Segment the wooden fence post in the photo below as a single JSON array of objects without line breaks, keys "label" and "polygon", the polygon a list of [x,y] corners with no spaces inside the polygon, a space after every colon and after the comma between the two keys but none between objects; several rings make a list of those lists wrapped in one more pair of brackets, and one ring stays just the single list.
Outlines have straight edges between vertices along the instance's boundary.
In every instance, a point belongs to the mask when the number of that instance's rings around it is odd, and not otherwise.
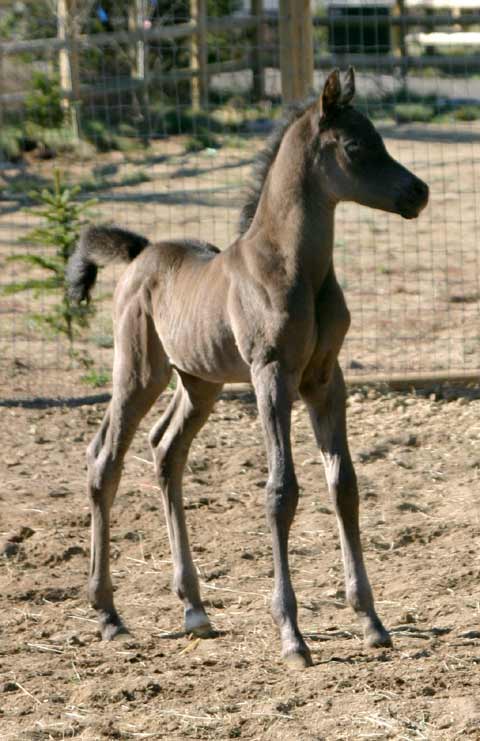
[{"label": "wooden fence post", "polygon": [[[131,77],[133,81],[132,98],[132,106],[135,116],[141,118],[147,123],[149,116],[149,43],[143,38],[139,38],[135,44],[135,53],[132,59],[131,72]],[[128,8],[128,30],[137,33],[140,31],[144,34],[145,22],[145,11],[148,6],[145,0],[135,0],[134,4]]]},{"label": "wooden fence post", "polygon": [[265,96],[265,73],[263,65],[262,51],[265,35],[265,27],[263,21],[263,0],[251,0],[251,14],[257,18],[256,25],[253,34],[252,65],[253,83],[252,87],[254,100],[262,100]]},{"label": "wooden fence post", "polygon": [[[403,23],[392,25],[391,38],[393,55],[404,57],[406,55],[405,38],[405,28]],[[405,4],[404,0],[396,0],[395,4],[392,9],[392,14],[394,18],[402,17],[405,13]]]},{"label": "wooden fence post", "polygon": [[310,5],[310,0],[280,0],[280,16],[279,20],[280,40],[280,64],[282,84],[282,95],[284,102],[288,103],[301,100],[306,97],[311,90],[313,83],[313,28]]},{"label": "wooden fence post", "polygon": [[403,20],[407,13],[407,9],[405,5],[405,0],[397,0],[393,9],[393,16],[402,18],[402,22],[398,25],[392,27],[392,44],[394,56],[395,55],[400,57],[402,61],[400,72],[402,79],[405,80],[407,73],[407,69],[404,61],[407,57],[406,36],[406,27]]},{"label": "wooden fence post", "polygon": [[190,64],[191,70],[195,73],[191,82],[191,87],[192,107],[197,110],[208,105],[208,75],[207,66],[208,60],[207,37],[206,33],[207,23],[207,0],[190,0],[190,19],[196,23],[196,29],[191,39],[191,60]]},{"label": "wooden fence post", "polygon": [[[146,51],[146,46],[143,39],[138,39],[135,43],[135,54],[132,63],[132,77],[139,80],[143,80],[145,76],[145,69],[146,61],[145,57]],[[135,0],[134,4],[130,5],[128,9],[128,30],[134,32],[143,30],[144,18],[144,4],[143,0]]]},{"label": "wooden fence post", "polygon": [[2,128],[4,120],[4,103],[3,99],[4,87],[4,56],[3,51],[0,44],[0,128]]},{"label": "wooden fence post", "polygon": [[69,113],[74,138],[78,140],[80,133],[80,107],[81,103],[80,94],[79,55],[77,37],[79,32],[78,25],[79,17],[77,5],[77,0],[57,0],[57,34],[59,39],[68,43],[67,48],[60,49],[59,54],[60,80],[61,88],[68,96],[63,103],[65,110]]}]

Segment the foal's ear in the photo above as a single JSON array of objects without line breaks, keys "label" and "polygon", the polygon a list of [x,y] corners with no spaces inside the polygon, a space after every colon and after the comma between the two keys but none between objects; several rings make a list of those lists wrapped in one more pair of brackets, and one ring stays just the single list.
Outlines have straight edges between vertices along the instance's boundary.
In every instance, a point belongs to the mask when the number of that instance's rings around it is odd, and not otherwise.
[{"label": "foal's ear", "polygon": [[341,101],[341,105],[346,105],[350,103],[353,98],[355,94],[355,75],[353,67],[350,65],[343,79]]},{"label": "foal's ear", "polygon": [[332,112],[340,104],[341,94],[341,87],[339,69],[334,69],[326,79],[321,97],[321,112],[323,116],[325,116]]}]

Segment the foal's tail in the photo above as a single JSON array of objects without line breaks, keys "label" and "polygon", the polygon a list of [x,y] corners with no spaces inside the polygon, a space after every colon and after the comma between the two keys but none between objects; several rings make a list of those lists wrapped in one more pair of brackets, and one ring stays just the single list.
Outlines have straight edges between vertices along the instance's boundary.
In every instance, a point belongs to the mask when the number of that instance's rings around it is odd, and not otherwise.
[{"label": "foal's tail", "polygon": [[97,265],[116,261],[131,262],[149,243],[148,239],[132,232],[108,225],[86,227],[82,232],[79,242],[69,259],[66,272],[68,288],[68,296],[73,303],[88,302],[90,298],[90,293],[95,283],[97,276]]}]

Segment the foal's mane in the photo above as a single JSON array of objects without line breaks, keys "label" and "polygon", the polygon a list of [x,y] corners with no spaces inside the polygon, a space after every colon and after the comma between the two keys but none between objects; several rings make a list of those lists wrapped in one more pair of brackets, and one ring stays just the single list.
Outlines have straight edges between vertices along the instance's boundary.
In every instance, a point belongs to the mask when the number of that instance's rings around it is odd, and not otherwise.
[{"label": "foal's mane", "polygon": [[241,211],[239,221],[239,236],[244,235],[250,226],[254,218],[265,182],[271,167],[278,153],[282,141],[287,131],[293,123],[299,119],[311,105],[313,101],[310,99],[302,103],[289,106],[285,116],[275,128],[269,137],[264,148],[254,157],[251,180],[247,188],[244,204]]}]

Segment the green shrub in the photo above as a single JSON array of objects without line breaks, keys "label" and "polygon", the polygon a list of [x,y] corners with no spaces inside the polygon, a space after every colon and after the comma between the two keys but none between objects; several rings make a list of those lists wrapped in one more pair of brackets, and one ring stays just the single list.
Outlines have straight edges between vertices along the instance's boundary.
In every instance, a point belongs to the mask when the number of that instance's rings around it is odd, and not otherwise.
[{"label": "green shrub", "polygon": [[187,139],[185,147],[186,152],[196,152],[208,148],[219,148],[219,143],[215,136],[211,132],[204,130],[206,131],[200,131]]},{"label": "green shrub", "polygon": [[421,122],[428,122],[432,120],[435,114],[434,108],[432,106],[420,103],[403,103],[395,105],[394,110],[395,118],[398,123]]},{"label": "green shrub", "polygon": [[480,105],[465,105],[460,107],[455,110],[453,115],[456,120],[463,121],[474,121],[480,118]]},{"label": "green shrub", "polygon": [[120,122],[117,127],[119,135],[126,137],[136,138],[138,135],[138,129],[130,123],[126,122]]},{"label": "green shrub", "polygon": [[46,128],[31,121],[27,121],[24,130],[24,139],[28,141],[32,149],[37,147],[52,149],[54,154],[59,154],[74,151],[78,145],[71,128],[66,126],[58,127],[50,126]]},{"label": "green shrub", "polygon": [[22,135],[21,131],[15,127],[4,127],[0,132],[0,160],[6,160],[12,162],[18,161],[22,155],[21,147]]},{"label": "green shrub", "polygon": [[93,311],[91,305],[81,306],[71,304],[68,295],[68,287],[66,279],[66,268],[68,260],[78,240],[85,212],[96,202],[92,200],[81,203],[75,201],[80,189],[76,187],[70,188],[63,183],[58,169],[55,173],[53,188],[30,193],[31,198],[40,203],[40,207],[32,211],[43,219],[43,223],[28,234],[27,239],[30,244],[42,247],[54,248],[53,255],[50,250],[42,252],[38,251],[10,256],[9,261],[21,262],[30,267],[38,268],[45,272],[46,276],[28,278],[8,284],[3,290],[6,295],[27,290],[34,290],[36,294],[53,293],[58,297],[58,301],[48,313],[34,314],[33,318],[55,332],[67,336],[72,350],[76,329],[86,327]]},{"label": "green shrub", "polygon": [[32,80],[32,89],[28,94],[25,100],[26,116],[28,120],[45,128],[55,127],[56,128],[60,127],[64,119],[64,112],[62,106],[60,85],[57,77],[50,77],[41,72],[34,72]]},{"label": "green shrub", "polygon": [[82,382],[92,387],[96,388],[100,388],[105,386],[110,383],[111,377],[109,372],[92,368],[81,377]]},{"label": "green shrub", "polygon": [[99,120],[89,120],[91,121],[86,121],[83,127],[83,132],[86,138],[101,152],[106,152],[117,149],[117,143],[115,135],[111,132],[103,122]]}]

